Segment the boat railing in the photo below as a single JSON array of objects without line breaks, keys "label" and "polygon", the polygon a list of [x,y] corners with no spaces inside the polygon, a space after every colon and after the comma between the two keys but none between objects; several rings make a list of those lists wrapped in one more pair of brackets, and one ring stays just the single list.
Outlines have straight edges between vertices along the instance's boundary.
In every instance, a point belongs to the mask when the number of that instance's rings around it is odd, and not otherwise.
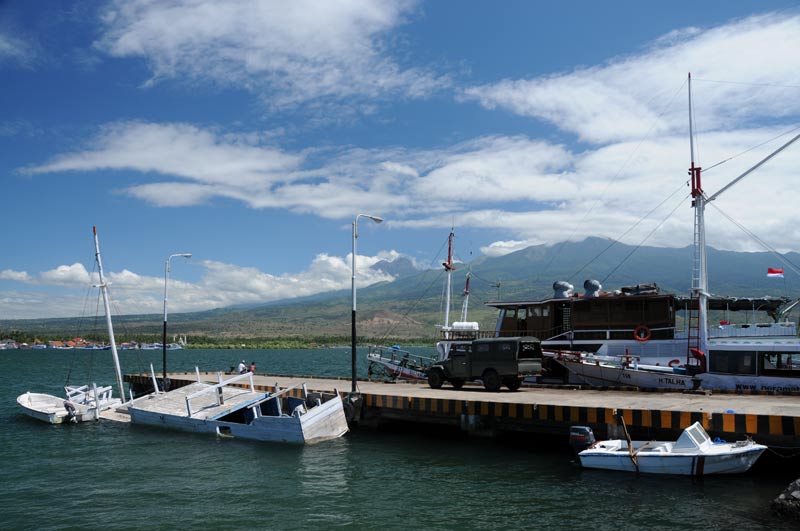
[{"label": "boat railing", "polygon": [[222,389],[231,384],[245,380],[249,380],[250,388],[251,392],[255,392],[255,390],[252,371],[243,374],[235,376],[226,380],[222,380],[222,376],[219,377],[220,381],[218,383],[188,395],[185,398],[188,416],[192,417],[193,412],[191,406],[191,400],[203,395],[211,393],[215,393],[217,406],[222,405],[223,401]]},{"label": "boat railing", "polygon": [[797,328],[796,323],[785,321],[774,323],[746,323],[742,324],[722,323],[716,326],[709,327],[709,337],[760,337],[783,336],[797,336]]},{"label": "boat railing", "polygon": [[86,403],[93,401],[100,403],[109,401],[113,392],[112,386],[97,387],[93,384],[91,389],[89,385],[83,385],[81,386],[65,386],[65,389],[67,400],[77,403]]}]

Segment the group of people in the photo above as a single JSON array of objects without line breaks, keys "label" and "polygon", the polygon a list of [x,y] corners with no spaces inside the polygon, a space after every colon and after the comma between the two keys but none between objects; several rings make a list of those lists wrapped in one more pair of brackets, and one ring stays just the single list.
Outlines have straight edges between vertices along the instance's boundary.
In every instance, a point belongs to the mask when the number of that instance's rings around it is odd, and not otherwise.
[{"label": "group of people", "polygon": [[244,374],[248,372],[255,373],[256,369],[256,365],[255,361],[252,361],[248,370],[245,360],[242,360],[237,367],[238,374]]}]

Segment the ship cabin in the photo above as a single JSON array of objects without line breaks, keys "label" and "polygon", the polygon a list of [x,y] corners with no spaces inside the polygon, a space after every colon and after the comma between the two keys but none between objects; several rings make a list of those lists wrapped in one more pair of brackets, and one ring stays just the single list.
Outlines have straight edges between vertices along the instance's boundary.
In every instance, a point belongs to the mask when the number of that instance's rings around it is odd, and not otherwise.
[{"label": "ship cabin", "polygon": [[626,340],[673,339],[675,335],[676,311],[677,305],[675,296],[671,294],[660,294],[655,284],[640,285],[611,292],[604,292],[588,290],[586,294],[573,295],[569,284],[557,282],[554,286],[555,294],[553,298],[536,301],[487,302],[486,304],[499,310],[495,333],[497,337],[518,336],[533,336],[549,342],[565,341],[564,348],[568,348],[570,341],[596,341],[600,343],[610,340],[622,339]]}]

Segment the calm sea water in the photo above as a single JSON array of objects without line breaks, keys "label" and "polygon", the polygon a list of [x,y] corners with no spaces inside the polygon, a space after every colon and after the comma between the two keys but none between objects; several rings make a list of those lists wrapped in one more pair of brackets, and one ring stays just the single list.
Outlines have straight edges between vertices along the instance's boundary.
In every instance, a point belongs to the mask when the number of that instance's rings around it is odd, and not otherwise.
[{"label": "calm sea water", "polygon": [[[740,476],[706,478],[701,481],[678,477],[650,477],[579,469],[565,445],[476,439],[428,433],[410,433],[397,429],[357,429],[339,440],[306,447],[232,440],[112,423],[51,426],[30,419],[19,412],[14,398],[27,390],[59,394],[69,372],[71,384],[91,379],[110,385],[114,380],[108,351],[0,351],[0,427],[0,528],[13,529],[453,529],[729,530],[797,530],[797,525],[771,515],[768,503],[798,476],[798,458],[788,461],[784,470],[756,471]],[[184,350],[170,352],[170,370],[225,370],[243,358],[256,361],[260,373],[348,376],[350,360],[349,349],[277,351]],[[124,372],[144,370],[151,361],[160,368],[161,351],[121,351]],[[360,352],[360,371],[367,372]]]}]

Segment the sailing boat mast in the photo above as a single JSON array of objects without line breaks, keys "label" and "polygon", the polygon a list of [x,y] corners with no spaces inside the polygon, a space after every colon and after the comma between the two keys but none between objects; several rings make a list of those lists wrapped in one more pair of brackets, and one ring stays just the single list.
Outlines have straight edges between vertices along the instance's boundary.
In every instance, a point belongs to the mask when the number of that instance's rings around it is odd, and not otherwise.
[{"label": "sailing boat mast", "polygon": [[100,284],[99,285],[102,293],[104,305],[107,326],[113,359],[114,360],[117,382],[119,389],[121,400],[125,401],[125,395],[117,349],[112,325],[110,308],[107,290],[107,284],[104,278],[103,272],[97,232],[95,226],[93,226],[96,262],[98,266],[98,271]]},{"label": "sailing boat mast", "polygon": [[[694,215],[694,239],[693,243],[694,251],[691,290],[692,299],[697,300],[697,320],[693,323],[690,316],[688,327],[689,348],[695,348],[704,353],[707,351],[708,332],[707,325],[707,299],[708,295],[707,258],[704,220],[705,198],[701,182],[701,167],[695,165],[691,79],[691,72],[688,77],[689,128],[691,165],[689,171],[691,178],[691,194],[693,199]],[[696,336],[692,335],[694,325],[696,328]],[[693,311],[690,307],[689,312]]]},{"label": "sailing boat mast", "polygon": [[[691,88],[691,74],[689,74],[688,82],[689,92],[689,117],[691,164],[690,168],[693,204],[695,210],[694,241],[694,259],[692,279],[692,297],[697,299],[698,318],[696,323],[697,335],[692,337],[693,325],[691,315],[689,321],[689,348],[696,348],[703,353],[707,353],[708,339],[708,322],[707,313],[708,283],[706,243],[704,220],[704,213],[706,205],[716,199],[724,192],[788,147],[800,138],[800,134],[796,135],[784,144],[715,193],[707,198],[701,186],[701,168],[695,166],[694,153],[692,111]],[[696,344],[692,344],[692,339],[696,339]]]},{"label": "sailing boat mast", "polygon": [[469,289],[470,277],[471,273],[469,271],[466,276],[466,283],[464,293],[464,300],[462,306],[462,310],[461,321],[462,323],[467,321],[467,317],[469,297]]},{"label": "sailing boat mast", "polygon": [[447,278],[445,300],[445,315],[443,329],[445,332],[445,338],[449,338],[450,322],[449,313],[450,315],[451,281],[452,271],[456,270],[453,264],[453,241],[454,235],[453,228],[451,228],[448,241],[448,254],[447,261],[442,263],[447,273]]}]

